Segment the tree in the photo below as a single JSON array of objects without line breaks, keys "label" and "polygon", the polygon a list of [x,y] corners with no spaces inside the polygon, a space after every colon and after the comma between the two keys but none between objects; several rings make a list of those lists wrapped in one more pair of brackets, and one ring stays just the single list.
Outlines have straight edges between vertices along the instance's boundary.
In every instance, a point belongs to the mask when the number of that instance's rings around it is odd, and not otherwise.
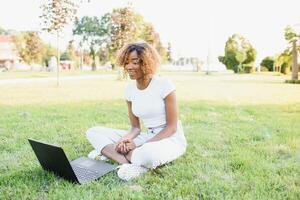
[{"label": "tree", "polygon": [[236,52],[235,57],[235,59],[238,61],[239,65],[237,67],[237,72],[244,70],[242,68],[242,63],[247,59],[247,55],[245,50],[244,49],[240,49]]},{"label": "tree", "polygon": [[274,68],[274,61],[275,59],[273,57],[269,56],[267,57],[266,57],[262,60],[260,64],[261,66],[266,68],[267,69],[269,70],[267,71],[274,71],[273,66]]},{"label": "tree", "polygon": [[19,55],[25,63],[31,65],[35,63],[42,63],[43,53],[43,43],[41,39],[37,33],[35,32],[25,32],[14,36],[13,39],[14,42]]},{"label": "tree", "polygon": [[0,35],[6,34],[6,30],[4,28],[0,27]]},{"label": "tree", "polygon": [[285,29],[285,39],[290,43],[292,43],[292,80],[298,80],[298,63],[297,59],[298,55],[298,51],[297,42],[299,41],[300,37],[300,32],[298,35],[295,31],[291,26],[287,26]]},{"label": "tree", "polygon": [[[111,55],[115,54],[115,53],[127,43],[135,42],[138,38],[138,27],[136,21],[138,18],[133,11],[131,6],[128,6],[123,8],[114,9],[111,14],[111,21],[109,24],[110,41],[109,48],[110,46]],[[111,58],[114,64],[114,57],[116,56],[111,56]]]},{"label": "tree", "polygon": [[74,41],[72,40],[70,40],[65,51],[65,53],[64,51],[60,58],[60,60],[66,60],[75,61],[76,57],[76,54],[74,44],[73,45]]},{"label": "tree", "polygon": [[147,22],[144,21],[143,17],[136,13],[137,25],[139,31],[138,38],[142,39],[153,46],[157,51],[162,59],[163,62],[167,62],[168,61],[167,54],[167,49],[163,46],[159,35],[155,30],[154,26],[151,23]]},{"label": "tree", "polygon": [[43,12],[42,16],[39,17],[43,20],[43,26],[44,24],[43,30],[44,30],[50,33],[56,33],[57,41],[57,85],[59,85],[59,65],[60,61],[59,44],[59,34],[68,23],[73,20],[77,11],[77,5],[71,0],[47,0],[41,7]]},{"label": "tree", "polygon": [[162,63],[166,63],[167,61],[167,50],[163,45],[159,37],[159,34],[156,34],[156,41],[157,41],[155,45],[154,44],[154,49],[155,47],[157,51],[161,58]]},{"label": "tree", "polygon": [[107,48],[100,48],[98,52],[98,54],[99,60],[101,64],[105,64],[108,60],[109,62],[109,52]]},{"label": "tree", "polygon": [[169,41],[167,48],[167,60],[170,64],[171,63],[173,59],[172,56],[172,49],[171,44]]},{"label": "tree", "polygon": [[50,58],[56,55],[56,49],[49,44],[43,44],[43,48],[42,53],[43,51],[42,55],[43,54],[42,58],[42,62],[45,66],[49,66],[49,62]]},{"label": "tree", "polygon": [[75,21],[75,27],[72,34],[81,36],[82,40],[81,44],[87,45],[89,49],[90,55],[93,59],[93,69],[95,69],[96,56],[99,56],[102,64],[108,61],[111,61],[113,68],[114,66],[115,57],[117,51],[127,43],[136,42],[140,40],[146,41],[154,46],[163,58],[166,58],[167,53],[166,49],[162,44],[160,40],[159,35],[155,30],[152,24],[145,21],[143,17],[139,14],[135,12],[130,5],[123,8],[114,9],[110,12],[105,14],[100,18],[94,17],[88,17],[86,16],[80,19]]},{"label": "tree", "polygon": [[110,50],[110,59],[114,64],[114,60],[116,51],[120,49],[124,44],[139,41],[137,40],[142,40],[147,42],[157,49],[158,52],[165,61],[167,53],[166,48],[162,44],[159,35],[155,30],[152,24],[144,20],[143,16],[135,12],[130,5],[123,8],[114,9],[111,13],[107,14],[111,17],[107,21],[107,32],[109,36],[106,43]]},{"label": "tree", "polygon": [[282,73],[287,74],[290,72],[290,69],[292,65],[292,53],[290,49],[286,49],[280,54],[275,56],[274,64],[274,68],[278,70],[278,71]]},{"label": "tree", "polygon": [[238,34],[233,34],[227,41],[225,47],[225,55],[223,56],[219,56],[219,61],[225,65],[228,69],[233,69],[235,73],[242,72],[249,72],[253,70],[256,57],[256,51],[247,39],[242,36]]},{"label": "tree", "polygon": [[70,60],[74,61],[76,59],[76,55],[74,43],[74,40],[70,40],[66,49],[66,54],[69,59]]},{"label": "tree", "polygon": [[74,23],[75,27],[73,30],[73,35],[78,35],[82,37],[82,45],[88,44],[87,45],[89,46],[89,50],[90,54],[92,57],[93,61],[92,66],[92,71],[96,70],[96,56],[101,44],[104,40],[103,38],[106,31],[102,25],[100,19],[96,17],[91,17],[85,16],[80,19],[80,20],[76,19],[75,24]]}]

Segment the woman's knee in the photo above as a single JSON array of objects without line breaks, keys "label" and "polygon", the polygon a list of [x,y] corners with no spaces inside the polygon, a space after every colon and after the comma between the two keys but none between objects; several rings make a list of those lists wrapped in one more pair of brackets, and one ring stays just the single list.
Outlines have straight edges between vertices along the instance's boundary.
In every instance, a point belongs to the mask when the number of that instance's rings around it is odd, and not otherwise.
[{"label": "woman's knee", "polygon": [[152,151],[154,150],[146,144],[134,150],[131,158],[131,162],[134,164],[146,167],[152,169],[153,169],[160,165],[159,157]]},{"label": "woman's knee", "polygon": [[108,130],[107,128],[103,127],[102,127],[96,126],[98,127],[93,127],[88,129],[86,132],[86,137],[89,139],[91,139],[95,137],[99,137],[100,135],[103,136],[107,134]]}]

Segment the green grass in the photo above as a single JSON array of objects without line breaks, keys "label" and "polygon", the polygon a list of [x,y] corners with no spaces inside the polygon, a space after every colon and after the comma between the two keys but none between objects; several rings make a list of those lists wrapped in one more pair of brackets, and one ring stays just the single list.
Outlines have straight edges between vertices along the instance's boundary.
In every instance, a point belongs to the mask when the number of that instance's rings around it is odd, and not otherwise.
[{"label": "green grass", "polygon": [[[42,78],[55,77],[57,76],[57,72],[51,72],[35,70],[29,71],[13,70],[15,71],[0,72],[0,80],[4,80],[22,78]],[[71,71],[60,71],[59,75],[62,77],[75,76],[89,75],[106,74],[113,74],[117,72],[103,70],[93,71],[87,71],[73,70]]]},{"label": "green grass", "polygon": [[[300,99],[298,93],[294,93],[292,102],[279,97],[287,94],[299,90],[298,85],[281,84],[281,79],[268,79],[257,81],[255,76],[234,76],[229,80],[224,76],[190,76],[171,73],[167,75],[173,79],[178,89],[180,117],[183,123],[188,145],[186,154],[175,161],[130,182],[122,182],[114,172],[86,185],[75,185],[42,170],[27,140],[28,137],[60,145],[64,148],[70,160],[86,155],[92,148],[85,137],[85,131],[90,127],[97,125],[124,129],[128,129],[128,122],[126,105],[122,99],[124,82],[112,80],[85,80],[70,82],[64,82],[60,88],[53,87],[54,83],[34,85],[34,84],[0,86],[1,91],[5,91],[5,95],[0,95],[0,157],[0,199],[300,199]],[[284,88],[280,93],[273,92],[277,89]],[[261,94],[253,101],[257,92]],[[248,96],[243,93],[246,88]],[[268,93],[269,89],[274,93]],[[81,93],[76,97],[75,93]]]},{"label": "green grass", "polygon": [[296,84],[300,84],[300,80],[286,80],[285,82],[287,83]]}]

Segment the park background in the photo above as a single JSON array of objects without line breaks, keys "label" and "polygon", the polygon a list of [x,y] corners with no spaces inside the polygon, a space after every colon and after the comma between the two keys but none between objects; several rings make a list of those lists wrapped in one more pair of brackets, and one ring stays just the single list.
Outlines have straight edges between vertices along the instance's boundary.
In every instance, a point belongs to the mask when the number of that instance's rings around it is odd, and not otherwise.
[{"label": "park background", "polygon": [[[2,160],[0,164],[0,199],[300,199],[300,193],[300,87],[298,79],[300,4],[296,1],[201,1],[102,1],[98,0],[82,1],[57,0],[31,1],[12,1],[4,1],[0,9],[0,71],[0,153]],[[161,67],[157,75],[171,79],[176,87],[180,119],[183,123],[188,145],[186,154],[177,160],[130,182],[122,182],[114,172],[87,185],[75,185],[42,170],[26,138],[33,138],[62,146],[70,160],[86,155],[92,150],[84,134],[88,128],[98,125],[123,129],[129,128],[126,104],[124,100],[124,87],[130,80],[124,79],[122,69],[114,64],[117,50],[127,42],[146,41],[154,46],[161,55]]]}]

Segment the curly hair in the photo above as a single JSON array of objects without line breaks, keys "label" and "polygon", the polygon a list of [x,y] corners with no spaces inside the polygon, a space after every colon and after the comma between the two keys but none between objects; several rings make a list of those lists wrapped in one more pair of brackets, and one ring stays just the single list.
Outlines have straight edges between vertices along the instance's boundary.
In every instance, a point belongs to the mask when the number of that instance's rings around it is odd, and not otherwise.
[{"label": "curly hair", "polygon": [[131,52],[136,51],[137,54],[140,60],[140,64],[142,72],[145,77],[150,77],[154,74],[155,74],[158,68],[160,59],[158,54],[156,50],[152,46],[145,42],[141,42],[143,43],[134,43],[128,44],[121,48],[117,56],[116,63],[116,64],[124,69],[124,76],[127,77],[128,73],[125,67],[125,63],[126,63]]}]

